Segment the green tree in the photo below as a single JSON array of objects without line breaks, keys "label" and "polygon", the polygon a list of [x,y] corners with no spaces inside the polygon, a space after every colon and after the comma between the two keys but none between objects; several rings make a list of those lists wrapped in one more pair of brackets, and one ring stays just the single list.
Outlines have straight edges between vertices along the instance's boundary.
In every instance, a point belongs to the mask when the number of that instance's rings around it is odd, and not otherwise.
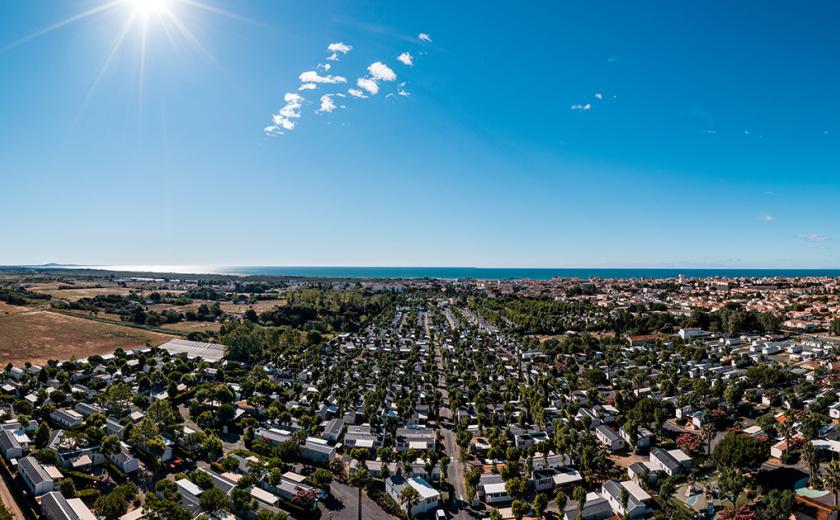
[{"label": "green tree", "polygon": [[578,517],[582,518],[586,502],[587,493],[583,487],[577,486],[573,491],[572,495],[574,499],[577,503],[578,511]]},{"label": "green tree", "polygon": [[676,490],[676,485],[673,479],[669,477],[664,480],[660,486],[659,491],[659,497],[662,508],[667,512],[671,510],[672,507],[671,500]]},{"label": "green tree", "polygon": [[72,498],[76,496],[76,489],[75,484],[73,480],[69,478],[65,478],[60,481],[60,490],[63,495],[67,498]]},{"label": "green tree", "polygon": [[526,502],[518,499],[512,502],[511,506],[513,515],[516,520],[522,520],[524,516],[528,511],[529,507]]},{"label": "green tree", "polygon": [[227,495],[219,489],[215,487],[210,487],[209,489],[205,489],[199,499],[200,506],[207,512],[211,514],[217,513],[228,508],[229,504]]},{"label": "green tree", "polygon": [[36,430],[34,438],[34,444],[37,449],[41,449],[45,447],[49,441],[49,439],[51,432],[50,428],[46,422],[47,421],[42,421]]},{"label": "green tree", "polygon": [[101,443],[101,447],[100,451],[104,454],[115,454],[121,451],[121,446],[119,438],[115,435],[108,435],[103,438]]},{"label": "green tree", "polygon": [[256,502],[247,491],[238,487],[231,490],[230,501],[230,507],[241,514],[246,515],[253,511],[257,506]]},{"label": "green tree", "polygon": [[419,494],[411,485],[406,485],[401,491],[399,497],[400,501],[404,506],[406,512],[409,518],[413,517],[412,510],[414,506],[417,502],[419,498]]},{"label": "green tree", "polygon": [[718,486],[722,494],[729,497],[734,507],[736,503],[738,495],[743,491],[747,484],[747,479],[741,472],[736,469],[726,467],[719,472]]},{"label": "green tree", "polygon": [[533,501],[533,508],[536,514],[538,519],[542,519],[543,517],[549,501],[546,495],[542,493],[537,493]]},{"label": "green tree", "polygon": [[8,508],[4,503],[0,502],[0,520],[13,520],[14,516]]},{"label": "green tree", "polygon": [[802,460],[806,465],[808,467],[811,478],[809,482],[809,487],[813,486],[814,482],[818,476],[819,464],[818,452],[810,441],[807,441],[801,445],[800,455]]},{"label": "green tree", "polygon": [[733,468],[758,469],[761,465],[769,456],[769,449],[766,443],[751,437],[734,433],[728,433],[715,448],[712,454],[712,459],[719,469],[724,467]]},{"label": "green tree", "polygon": [[122,493],[117,492],[113,492],[108,494],[100,496],[94,503],[94,510],[98,516],[108,520],[117,520],[128,511],[128,502]]},{"label": "green tree", "polygon": [[556,505],[561,517],[562,517],[567,505],[568,499],[567,495],[561,490],[558,488],[555,498]]},{"label": "green tree", "polygon": [[520,477],[516,477],[508,480],[505,484],[505,488],[507,492],[511,497],[516,498],[522,498],[527,490],[527,481]]},{"label": "green tree", "polygon": [[837,499],[840,499],[840,464],[836,461],[832,461],[823,468],[823,474],[822,479],[826,488],[834,494],[834,500],[835,504],[840,503]]}]

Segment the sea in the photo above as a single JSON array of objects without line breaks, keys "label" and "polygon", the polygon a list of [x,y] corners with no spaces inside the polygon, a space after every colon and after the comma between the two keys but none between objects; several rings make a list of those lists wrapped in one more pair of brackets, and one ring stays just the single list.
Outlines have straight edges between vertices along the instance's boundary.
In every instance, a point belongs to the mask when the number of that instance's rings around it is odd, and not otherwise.
[{"label": "sea", "polygon": [[196,266],[174,265],[103,265],[71,266],[63,265],[54,267],[96,269],[127,272],[198,274],[219,274],[245,276],[267,276],[360,279],[449,279],[510,280],[548,280],[553,278],[650,279],[663,279],[676,278],[681,275],[691,279],[720,277],[739,278],[810,277],[840,277],[840,269],[775,269],[759,268],[755,269],[711,268],[526,268],[458,267],[384,267],[338,266]]}]

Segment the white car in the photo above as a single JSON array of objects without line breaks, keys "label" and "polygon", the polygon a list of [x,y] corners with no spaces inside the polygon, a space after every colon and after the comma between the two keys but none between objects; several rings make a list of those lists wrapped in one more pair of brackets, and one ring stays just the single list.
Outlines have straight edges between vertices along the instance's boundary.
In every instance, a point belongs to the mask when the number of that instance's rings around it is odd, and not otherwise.
[{"label": "white car", "polygon": [[436,520],[446,520],[446,514],[444,510],[439,508],[436,512],[435,516]]}]

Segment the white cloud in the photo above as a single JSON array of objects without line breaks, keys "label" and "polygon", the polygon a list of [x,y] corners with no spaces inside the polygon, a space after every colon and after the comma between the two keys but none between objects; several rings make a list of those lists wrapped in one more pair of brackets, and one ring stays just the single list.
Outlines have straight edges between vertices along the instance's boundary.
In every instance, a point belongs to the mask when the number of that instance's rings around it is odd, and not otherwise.
[{"label": "white cloud", "polygon": [[430,42],[431,44],[432,40],[428,34],[424,33],[420,33],[418,36],[419,39],[423,41]]},{"label": "white cloud", "polygon": [[763,221],[768,222],[775,221],[776,217],[772,215],[765,213],[763,213],[759,215],[759,219]]},{"label": "white cloud", "polygon": [[296,93],[286,93],[284,97],[285,104],[277,113],[272,116],[272,125],[265,127],[264,131],[268,134],[282,134],[287,130],[293,130],[296,124],[296,120],[301,117],[301,109],[304,98]]},{"label": "white cloud", "polygon": [[364,94],[362,90],[350,88],[349,90],[348,88],[348,93],[352,96],[357,98],[366,99],[368,96]]},{"label": "white cloud", "polygon": [[817,243],[826,241],[828,238],[827,236],[819,234],[807,234],[803,235],[799,235],[798,238],[805,241],[810,242]]},{"label": "white cloud", "polygon": [[318,88],[316,84],[314,83],[303,83],[298,89],[299,91],[306,90],[313,90]]},{"label": "white cloud", "polygon": [[413,66],[413,59],[412,55],[408,52],[404,52],[398,56],[397,59],[399,61],[405,65],[409,66]]},{"label": "white cloud", "polygon": [[346,83],[346,78],[338,75],[334,76],[330,75],[322,76],[315,71],[307,71],[299,75],[299,80],[304,83],[327,83],[331,84],[342,83]]},{"label": "white cloud", "polygon": [[573,104],[569,107],[573,110],[579,110],[588,111],[591,109],[591,105],[589,103],[585,104]]},{"label": "white cloud", "polygon": [[406,82],[401,82],[398,86],[397,90],[399,95],[402,96],[406,97],[410,96],[410,93],[405,90],[404,87],[406,86]]},{"label": "white cloud", "polygon": [[332,54],[326,58],[330,61],[339,61],[338,53],[346,54],[353,48],[349,45],[345,44],[342,42],[338,42],[334,43],[330,43],[327,48]]},{"label": "white cloud", "polygon": [[359,78],[356,85],[373,95],[377,94],[379,91],[379,87],[376,81],[368,78]]},{"label": "white cloud", "polygon": [[337,108],[335,104],[332,99],[332,94],[326,94],[320,97],[321,104],[318,112],[333,112]]},{"label": "white cloud", "polygon": [[603,98],[603,94],[599,92],[596,92],[594,95],[595,98],[599,100],[602,100]]},{"label": "white cloud", "polygon": [[378,61],[370,65],[367,70],[370,74],[375,80],[390,81],[394,81],[397,77],[394,71],[384,64]]},{"label": "white cloud", "polygon": [[335,43],[330,43],[327,48],[328,51],[333,52],[340,52],[343,54],[347,54],[351,49],[352,51],[352,46],[345,44],[342,42],[337,42]]}]

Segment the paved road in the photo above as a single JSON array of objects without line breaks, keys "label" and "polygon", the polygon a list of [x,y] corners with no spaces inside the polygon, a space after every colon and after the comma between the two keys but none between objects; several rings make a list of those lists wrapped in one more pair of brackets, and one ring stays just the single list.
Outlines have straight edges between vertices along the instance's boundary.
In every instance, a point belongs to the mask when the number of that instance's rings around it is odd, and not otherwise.
[{"label": "paved road", "polygon": [[[445,451],[450,460],[447,470],[447,480],[453,487],[452,501],[456,509],[453,518],[458,519],[465,519],[470,518],[463,509],[467,506],[466,501],[466,489],[464,477],[464,465],[460,458],[455,433],[446,427],[441,427],[440,431],[443,438]],[[440,348],[440,339],[436,337],[436,359],[441,385],[445,379],[445,373],[443,361],[443,354]],[[442,385],[440,389],[443,399],[443,405],[440,411],[440,416],[447,416],[454,419],[454,415],[449,407],[449,400],[448,391]]]},{"label": "paved road", "polygon": [[[357,520],[358,491],[356,488],[340,482],[333,481],[330,486],[332,497],[325,505],[321,519],[324,520]],[[363,492],[362,499],[362,515],[363,519],[382,520],[392,520],[394,517],[384,511]]]}]

